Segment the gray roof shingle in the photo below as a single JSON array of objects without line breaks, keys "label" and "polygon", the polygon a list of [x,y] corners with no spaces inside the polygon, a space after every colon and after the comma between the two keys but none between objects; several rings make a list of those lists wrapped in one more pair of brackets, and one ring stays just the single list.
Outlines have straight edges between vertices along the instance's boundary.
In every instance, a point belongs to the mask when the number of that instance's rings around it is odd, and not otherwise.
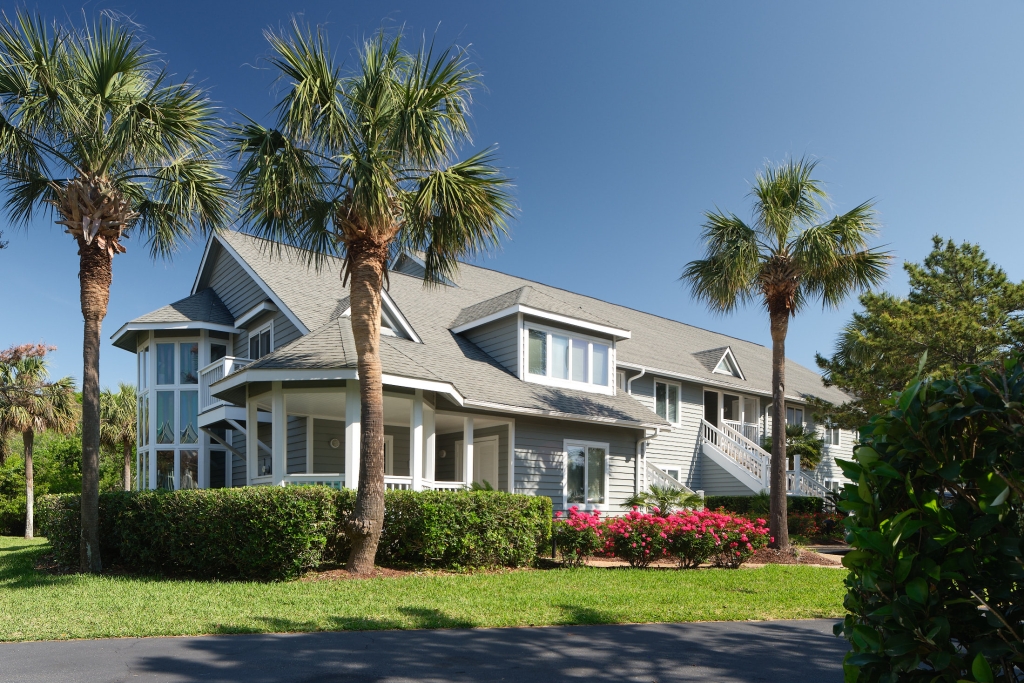
[{"label": "gray roof shingle", "polygon": [[146,324],[200,322],[205,322],[234,327],[234,318],[212,288],[202,289],[197,293],[132,320],[129,324]]},{"label": "gray roof shingle", "polygon": [[526,285],[462,309],[450,327],[455,328],[499,312],[517,304],[601,325],[613,325],[609,321],[594,315],[579,306],[573,306],[552,295],[538,290],[534,286]]}]

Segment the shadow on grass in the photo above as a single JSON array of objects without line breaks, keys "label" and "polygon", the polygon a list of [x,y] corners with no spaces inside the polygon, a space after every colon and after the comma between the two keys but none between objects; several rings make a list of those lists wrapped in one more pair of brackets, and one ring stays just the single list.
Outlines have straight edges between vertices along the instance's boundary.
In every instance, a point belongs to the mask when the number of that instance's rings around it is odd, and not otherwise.
[{"label": "shadow on grass", "polygon": [[555,622],[561,625],[586,625],[609,624],[619,623],[622,619],[610,613],[595,609],[574,605],[555,605],[556,608],[562,611],[562,617]]}]

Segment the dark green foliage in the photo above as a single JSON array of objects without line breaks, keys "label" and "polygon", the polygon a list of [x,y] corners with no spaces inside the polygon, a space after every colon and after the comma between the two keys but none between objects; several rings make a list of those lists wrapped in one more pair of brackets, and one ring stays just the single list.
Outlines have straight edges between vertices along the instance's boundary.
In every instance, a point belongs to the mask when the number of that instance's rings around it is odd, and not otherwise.
[{"label": "dark green foliage", "polygon": [[923,374],[936,378],[953,376],[961,368],[1000,357],[1010,349],[1024,350],[1024,283],[1011,282],[1004,271],[990,261],[979,246],[965,242],[959,245],[934,235],[932,250],[921,264],[907,262],[903,265],[909,280],[909,293],[904,297],[884,292],[869,292],[859,297],[863,310],[855,313],[840,335],[831,358],[816,356],[826,384],[837,386],[857,398],[837,407],[816,399],[811,401],[815,414],[825,416],[839,427],[860,428],[873,415],[886,411],[881,402],[895,392],[902,391],[914,378],[919,359],[927,353]]},{"label": "dark green foliage", "polygon": [[851,570],[845,604],[849,614],[838,628],[853,644],[846,661],[847,681],[888,683],[897,681],[954,683],[958,681],[1017,681],[1024,658],[1024,570],[1021,541],[1024,506],[1024,368],[1016,357],[964,369],[953,379],[914,382],[861,432],[865,444],[856,450],[854,463],[839,462],[848,477],[857,483],[844,486],[839,508],[854,513],[846,522],[853,548],[843,561]]},{"label": "dark green foliage", "polygon": [[[795,457],[799,454],[801,470],[813,470],[820,463],[822,456],[823,440],[819,438],[814,430],[809,430],[799,424],[787,425],[785,429],[786,439],[786,457],[795,461]],[[772,450],[772,440],[769,436],[762,440],[762,448],[770,454]]]},{"label": "dark green foliage", "polygon": [[[324,564],[343,561],[348,553],[348,541],[340,531],[355,502],[355,491],[336,491],[323,487],[252,487],[236,489],[104,493],[100,497],[100,535],[102,556],[133,571],[204,578],[275,580],[291,578]],[[550,537],[552,510],[549,498],[484,491],[476,492],[388,491],[385,500],[385,525],[376,560],[380,564],[407,563],[438,567],[524,566],[530,564]],[[79,496],[63,495],[42,497],[37,512],[41,532],[48,537],[60,565],[74,566],[78,559]]]},{"label": "dark green foliage", "polygon": [[[705,496],[705,508],[711,510],[722,508],[730,512],[743,515],[750,514],[765,514],[767,510],[757,509],[757,505],[765,496],[753,495],[749,496]],[[823,512],[824,500],[816,497],[807,497],[787,496],[789,512],[808,513]]]}]

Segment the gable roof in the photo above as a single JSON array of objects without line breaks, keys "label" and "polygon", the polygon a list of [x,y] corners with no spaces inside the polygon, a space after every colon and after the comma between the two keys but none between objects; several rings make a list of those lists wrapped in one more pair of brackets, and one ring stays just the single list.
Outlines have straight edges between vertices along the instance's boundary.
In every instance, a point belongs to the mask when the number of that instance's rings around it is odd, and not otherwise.
[{"label": "gable roof", "polygon": [[[461,263],[456,287],[442,286],[424,288],[422,279],[392,270],[388,293],[422,339],[421,351],[434,359],[423,366],[456,385],[469,400],[501,403],[502,394],[492,387],[503,386],[517,402],[533,401],[541,404],[553,398],[533,394],[546,387],[520,381],[468,340],[448,329],[452,322],[488,311],[508,301],[526,299],[535,304],[572,311],[572,317],[602,322],[630,331],[631,337],[616,343],[616,359],[620,368],[645,368],[645,372],[763,396],[771,396],[771,349],[765,346],[478,266]],[[302,251],[236,232],[225,232],[220,235],[310,330],[321,328],[348,308],[348,291],[340,282],[341,259],[328,257],[319,271],[309,267]],[[839,403],[849,399],[841,390],[825,387],[817,373],[788,359],[786,393],[795,400],[813,396]],[[743,370],[743,379],[712,372],[700,350],[717,350],[729,347]],[[625,398],[639,405],[634,398],[564,391],[568,394],[579,393],[584,403]]]},{"label": "gable roof", "polygon": [[529,284],[462,309],[451,325],[451,329],[457,329],[471,323],[502,312],[518,304],[541,311],[552,313],[585,322],[605,326],[613,326],[611,322],[590,313],[580,306],[573,306],[552,295],[538,290]]}]

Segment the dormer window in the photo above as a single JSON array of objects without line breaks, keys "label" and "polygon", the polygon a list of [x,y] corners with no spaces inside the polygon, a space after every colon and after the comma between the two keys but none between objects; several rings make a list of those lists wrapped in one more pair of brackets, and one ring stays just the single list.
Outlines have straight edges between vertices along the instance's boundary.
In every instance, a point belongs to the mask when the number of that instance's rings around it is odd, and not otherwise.
[{"label": "dormer window", "polygon": [[612,357],[612,345],[600,340],[549,328],[527,325],[526,368],[528,380],[555,385],[610,393],[612,389],[610,384]]},{"label": "dormer window", "polygon": [[732,353],[731,349],[727,348],[718,363],[713,372],[715,373],[728,375],[742,379],[743,375],[735,358]]}]

